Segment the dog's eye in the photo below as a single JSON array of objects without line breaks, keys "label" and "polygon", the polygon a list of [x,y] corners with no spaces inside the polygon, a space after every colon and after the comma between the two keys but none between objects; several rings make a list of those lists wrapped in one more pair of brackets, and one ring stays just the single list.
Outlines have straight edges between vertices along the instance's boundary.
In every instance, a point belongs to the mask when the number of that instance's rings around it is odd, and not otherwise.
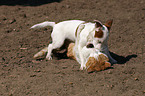
[{"label": "dog's eye", "polygon": [[94,48],[94,45],[93,44],[89,44],[85,47],[90,48]]}]

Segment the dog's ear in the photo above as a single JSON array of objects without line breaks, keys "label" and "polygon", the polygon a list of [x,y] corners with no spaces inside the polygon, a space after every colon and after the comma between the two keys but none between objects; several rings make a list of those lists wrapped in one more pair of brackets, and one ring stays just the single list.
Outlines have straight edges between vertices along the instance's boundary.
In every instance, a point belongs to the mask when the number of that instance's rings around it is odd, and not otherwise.
[{"label": "dog's ear", "polygon": [[96,28],[101,27],[104,25],[98,20],[94,20]]},{"label": "dog's ear", "polygon": [[109,31],[111,27],[113,22],[113,19],[109,20],[105,23],[105,25],[108,29]]},{"label": "dog's ear", "polygon": [[111,67],[111,63],[109,62],[105,62],[105,68]]},{"label": "dog's ear", "polygon": [[88,69],[87,67],[87,72],[90,73],[95,71],[94,67],[93,69],[91,65]]},{"label": "dog's ear", "polygon": [[94,68],[97,62],[95,58],[93,57],[89,57],[89,58],[86,64],[88,74],[89,73],[95,71],[95,69]]}]

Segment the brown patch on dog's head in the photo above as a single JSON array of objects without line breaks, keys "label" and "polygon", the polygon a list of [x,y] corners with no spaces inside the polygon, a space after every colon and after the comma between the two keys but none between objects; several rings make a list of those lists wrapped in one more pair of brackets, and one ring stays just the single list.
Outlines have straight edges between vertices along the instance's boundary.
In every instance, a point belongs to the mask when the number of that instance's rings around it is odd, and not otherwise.
[{"label": "brown patch on dog's head", "polygon": [[105,23],[105,25],[108,29],[109,30],[110,30],[113,22],[113,19],[109,20]]},{"label": "brown patch on dog's head", "polygon": [[94,20],[95,22],[95,26],[97,30],[95,30],[95,34],[94,37],[98,38],[102,38],[103,37],[103,33],[102,29],[103,25],[100,21],[96,20]]},{"label": "brown patch on dog's head", "polygon": [[87,69],[87,73],[88,71],[89,73],[95,71],[99,71],[104,70],[109,67],[111,67],[111,63],[107,62],[109,61],[108,57],[107,57],[103,54],[101,54],[98,56],[98,60],[97,60],[93,57],[89,57],[89,58],[86,64]]},{"label": "brown patch on dog's head", "polygon": [[100,28],[99,31],[95,31],[95,33],[94,37],[98,38],[102,38],[103,36],[103,32]]}]

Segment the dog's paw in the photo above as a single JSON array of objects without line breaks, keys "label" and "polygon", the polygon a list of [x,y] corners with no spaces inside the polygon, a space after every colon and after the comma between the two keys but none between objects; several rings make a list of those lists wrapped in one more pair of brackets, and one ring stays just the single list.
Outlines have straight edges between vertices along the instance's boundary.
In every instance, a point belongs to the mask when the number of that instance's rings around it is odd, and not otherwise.
[{"label": "dog's paw", "polygon": [[84,64],[83,69],[86,69],[86,66]]},{"label": "dog's paw", "polygon": [[47,56],[46,59],[47,60],[52,60],[52,57],[51,56]]},{"label": "dog's paw", "polygon": [[86,69],[86,65],[82,63],[80,69],[81,70],[82,70]]},{"label": "dog's paw", "polygon": [[80,70],[83,70],[85,68],[82,66],[81,65]]}]

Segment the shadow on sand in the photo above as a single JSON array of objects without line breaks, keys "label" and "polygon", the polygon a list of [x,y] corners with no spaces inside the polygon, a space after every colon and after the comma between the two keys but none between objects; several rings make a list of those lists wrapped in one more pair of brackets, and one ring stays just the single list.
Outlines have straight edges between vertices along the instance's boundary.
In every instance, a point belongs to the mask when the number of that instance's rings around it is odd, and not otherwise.
[{"label": "shadow on sand", "polygon": [[[111,56],[117,61],[117,64],[124,64],[128,61],[133,58],[136,58],[138,56],[135,54],[129,55],[125,57],[123,56],[118,55],[112,52],[110,52]],[[68,50],[64,49],[60,51],[55,51],[57,50],[53,51],[53,58],[58,59],[56,60],[65,59],[69,59],[66,54],[68,52],[66,51]],[[44,60],[45,58],[45,56],[43,56],[43,58],[36,59],[39,60]],[[113,63],[112,65],[114,65]]]},{"label": "shadow on sand", "polygon": [[116,60],[117,60],[117,64],[124,64],[128,61],[133,58],[136,58],[138,56],[135,54],[129,55],[125,57],[123,56],[118,55],[112,52],[110,52],[111,56]]}]

